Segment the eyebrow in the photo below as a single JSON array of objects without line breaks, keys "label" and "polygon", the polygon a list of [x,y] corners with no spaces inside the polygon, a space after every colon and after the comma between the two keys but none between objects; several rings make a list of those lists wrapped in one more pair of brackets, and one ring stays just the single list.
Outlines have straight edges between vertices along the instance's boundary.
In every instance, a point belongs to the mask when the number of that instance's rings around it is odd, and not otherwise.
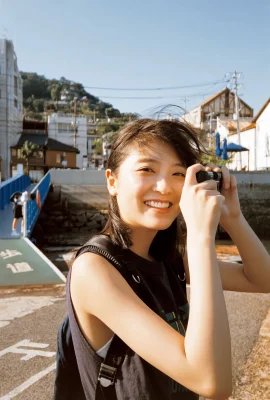
[{"label": "eyebrow", "polygon": [[[142,163],[146,162],[153,163],[160,163],[159,161],[152,158],[141,158],[136,162],[138,163]],[[183,167],[184,169],[184,165],[181,163],[177,163],[172,165],[174,167]]]}]

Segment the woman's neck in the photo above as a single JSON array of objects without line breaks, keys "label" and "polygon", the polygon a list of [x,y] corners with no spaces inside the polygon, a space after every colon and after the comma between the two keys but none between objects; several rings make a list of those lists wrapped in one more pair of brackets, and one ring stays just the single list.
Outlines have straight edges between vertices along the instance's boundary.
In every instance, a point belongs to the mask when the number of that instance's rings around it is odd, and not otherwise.
[{"label": "woman's neck", "polygon": [[130,248],[132,251],[141,257],[151,261],[154,261],[153,257],[149,254],[149,250],[152,242],[157,233],[157,231],[143,230],[137,230],[137,229],[133,231],[131,235],[131,239],[133,244]]}]

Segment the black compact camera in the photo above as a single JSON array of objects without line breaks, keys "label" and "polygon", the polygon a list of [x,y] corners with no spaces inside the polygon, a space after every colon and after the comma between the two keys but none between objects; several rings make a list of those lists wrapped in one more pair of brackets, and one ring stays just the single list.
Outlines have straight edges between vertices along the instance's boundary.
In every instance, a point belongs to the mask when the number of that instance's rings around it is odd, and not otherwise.
[{"label": "black compact camera", "polygon": [[221,191],[222,183],[222,174],[221,172],[209,171],[202,171],[202,170],[198,172],[197,171],[196,176],[197,182],[199,183],[203,182],[207,180],[215,180],[217,183],[217,188],[220,192]]}]

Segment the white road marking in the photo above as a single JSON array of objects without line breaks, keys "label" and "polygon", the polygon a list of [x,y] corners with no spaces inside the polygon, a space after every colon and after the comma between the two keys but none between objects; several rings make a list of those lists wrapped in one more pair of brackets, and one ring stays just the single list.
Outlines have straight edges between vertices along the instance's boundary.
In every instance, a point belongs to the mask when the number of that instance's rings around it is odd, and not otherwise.
[{"label": "white road marking", "polygon": [[51,372],[56,368],[56,363],[55,363],[50,366],[49,367],[33,376],[22,384],[4,396],[0,398],[0,400],[9,400],[13,398],[22,392],[27,389],[32,385],[45,376]]},{"label": "white road marking", "polygon": [[33,270],[30,265],[26,262],[20,262],[22,263],[7,264],[6,267],[11,269],[13,273],[17,273],[28,272],[34,271]]},{"label": "white road marking", "polygon": [[29,244],[29,246],[33,248],[35,251],[47,264],[61,279],[64,282],[66,282],[66,278],[64,274],[46,257],[31,241],[27,238],[24,238],[25,242]]},{"label": "white road marking", "polygon": [[32,296],[26,297],[14,297],[4,298],[0,299],[0,328],[8,325],[12,320],[26,316],[43,307],[53,305],[56,301],[63,300],[63,299],[50,296]]},{"label": "white road marking", "polygon": [[[6,354],[10,353],[21,354],[26,354],[20,360],[28,361],[28,360],[33,358],[37,356],[49,357],[53,357],[56,353],[55,352],[43,351],[33,349],[33,347],[41,348],[45,348],[49,346],[49,344],[30,342],[30,340],[26,339],[19,342],[14,345],[7,348],[1,351],[0,352],[0,357],[1,357]],[[21,346],[28,347],[32,347],[32,349],[26,349],[20,348]]]}]

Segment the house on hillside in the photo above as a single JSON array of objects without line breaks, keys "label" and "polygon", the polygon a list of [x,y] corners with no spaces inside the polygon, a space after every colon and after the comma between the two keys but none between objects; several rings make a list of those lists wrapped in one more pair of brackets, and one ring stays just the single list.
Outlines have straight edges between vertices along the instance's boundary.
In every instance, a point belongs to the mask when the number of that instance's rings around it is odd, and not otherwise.
[{"label": "house on hillside", "polygon": [[[249,152],[242,152],[242,167],[251,170],[261,170],[270,169],[270,97],[256,115],[248,126],[241,129],[240,138],[241,146],[249,149]],[[238,143],[238,136],[236,131],[229,133],[228,142]],[[234,157],[234,161],[229,167],[233,169],[237,168],[237,157]]]},{"label": "house on hillside", "polygon": [[[235,93],[226,88],[205,100],[196,107],[190,111],[184,114],[182,118],[189,123],[194,127],[201,130],[203,132],[207,132],[212,134],[216,131],[217,125],[217,119],[227,120],[231,121],[234,120],[235,108]],[[239,98],[239,115],[240,121],[250,121],[253,117],[253,109],[249,105]]]},{"label": "house on hillside", "polygon": [[78,149],[60,142],[54,139],[50,138],[44,133],[23,133],[20,137],[16,145],[11,147],[10,151],[11,153],[11,173],[13,177],[17,174],[18,164],[22,164],[26,168],[27,161],[21,157],[21,150],[24,143],[28,141],[38,146],[38,150],[33,153],[32,157],[29,158],[29,176],[34,181],[39,181],[47,172],[50,168],[76,168],[76,156],[79,151]]}]

